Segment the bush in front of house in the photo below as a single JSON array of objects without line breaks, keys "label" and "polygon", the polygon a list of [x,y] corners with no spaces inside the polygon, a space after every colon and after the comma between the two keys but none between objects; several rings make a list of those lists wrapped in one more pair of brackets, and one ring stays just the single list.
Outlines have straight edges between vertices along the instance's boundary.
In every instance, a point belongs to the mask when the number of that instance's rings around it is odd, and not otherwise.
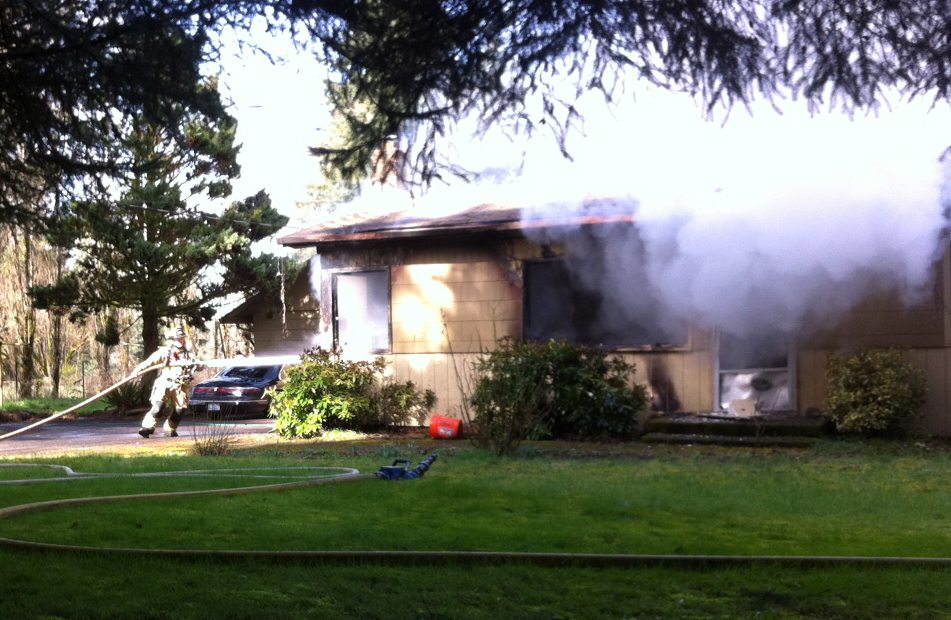
[{"label": "bush in front of house", "polygon": [[893,349],[866,349],[854,353],[831,356],[827,362],[826,373],[828,384],[828,413],[839,431],[868,435],[883,435],[897,433],[910,416],[918,412],[924,403],[926,396],[926,380],[922,371],[915,368],[902,358],[901,352]]},{"label": "bush in front of house", "polygon": [[498,455],[510,454],[540,423],[549,408],[547,369],[540,346],[532,343],[515,343],[509,339],[502,339],[497,349],[477,359],[473,364],[475,377],[473,390],[468,396],[474,416],[468,423],[470,436],[479,447],[493,450]]},{"label": "bush in front of house", "polygon": [[480,357],[474,364],[475,385],[469,400],[475,415],[471,425],[478,442],[500,454],[512,452],[522,439],[622,439],[634,436],[638,429],[638,414],[648,403],[646,387],[632,384],[635,366],[596,348],[561,341],[517,343],[507,338],[500,340],[498,348]]},{"label": "bush in front of house", "polygon": [[384,381],[375,394],[374,402],[379,424],[385,427],[402,426],[408,424],[411,418],[417,423],[421,423],[426,419],[436,403],[436,394],[430,389],[419,391],[411,380],[401,383],[388,381]]},{"label": "bush in front of house", "polygon": [[304,353],[301,363],[288,370],[281,389],[272,391],[270,415],[277,419],[275,429],[282,437],[310,438],[320,436],[324,431],[334,429],[369,431],[408,424],[413,419],[420,420],[428,414],[435,402],[435,395],[430,389],[420,393],[412,382],[396,383],[384,378],[386,363],[383,358],[376,358],[373,362],[344,360],[329,351],[314,349]]}]

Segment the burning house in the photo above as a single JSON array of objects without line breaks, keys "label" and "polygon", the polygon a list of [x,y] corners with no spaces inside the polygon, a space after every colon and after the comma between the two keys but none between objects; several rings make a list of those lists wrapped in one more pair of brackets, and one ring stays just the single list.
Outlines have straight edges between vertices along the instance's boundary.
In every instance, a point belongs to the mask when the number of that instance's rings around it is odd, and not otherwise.
[{"label": "burning house", "polygon": [[[825,361],[830,353],[860,347],[903,347],[909,360],[928,374],[929,396],[920,426],[926,433],[951,435],[947,388],[951,374],[951,315],[948,310],[951,269],[948,252],[924,254],[931,260],[910,293],[894,273],[863,265],[837,275],[827,264],[794,272],[776,255],[755,254],[725,281],[718,281],[716,258],[695,257],[685,239],[686,223],[643,223],[628,201],[590,200],[578,208],[532,212],[489,204],[438,217],[424,218],[406,214],[360,218],[300,231],[279,240],[286,246],[315,250],[307,271],[287,289],[285,311],[275,304],[247,303],[230,318],[253,323],[259,353],[285,353],[317,346],[336,347],[349,357],[386,356],[396,379],[436,391],[439,411],[451,415],[461,403],[460,372],[501,337],[540,340],[557,338],[606,347],[637,365],[637,381],[650,387],[654,411],[749,415],[755,411],[804,413],[823,409],[825,394]],[[835,286],[817,286],[824,277]]]}]

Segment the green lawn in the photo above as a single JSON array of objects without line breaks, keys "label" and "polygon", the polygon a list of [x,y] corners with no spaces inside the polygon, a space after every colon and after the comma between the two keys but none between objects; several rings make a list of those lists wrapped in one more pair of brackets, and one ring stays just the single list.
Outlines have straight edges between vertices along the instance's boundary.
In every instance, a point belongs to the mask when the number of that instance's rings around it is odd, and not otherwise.
[{"label": "green lawn", "polygon": [[[527,446],[521,456],[500,460],[457,443],[447,444],[430,472],[421,480],[401,482],[364,481],[283,492],[101,504],[23,515],[0,522],[0,536],[78,545],[173,549],[526,551],[582,553],[891,556],[951,557],[951,457],[947,451],[900,443],[829,443],[808,450],[780,451],[599,446]],[[936,568],[838,566],[819,569],[767,564],[720,569],[644,567],[626,569],[538,567],[515,563],[494,566],[341,564],[243,559],[220,561],[87,555],[1,550],[0,609],[1,617],[256,618],[624,618],[930,618],[951,617],[950,569]],[[351,466],[370,473],[396,456],[420,459],[421,445],[301,444],[228,458],[168,457],[130,458],[89,456],[57,460],[79,471],[137,472],[247,467]],[[212,488],[224,481],[206,478],[128,478],[0,486],[0,504],[7,506],[54,498]],[[54,470],[17,470],[0,469],[0,478],[55,476]],[[230,478],[225,484],[239,487],[252,481]]]}]

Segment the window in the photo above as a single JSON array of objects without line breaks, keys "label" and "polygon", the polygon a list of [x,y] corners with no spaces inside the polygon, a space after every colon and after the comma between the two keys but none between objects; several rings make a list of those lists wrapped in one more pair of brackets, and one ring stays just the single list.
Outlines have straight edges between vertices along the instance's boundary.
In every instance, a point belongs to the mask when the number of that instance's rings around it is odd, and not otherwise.
[{"label": "window", "polygon": [[270,375],[277,375],[280,368],[279,366],[259,366],[255,367],[234,367],[228,368],[221,372],[220,376],[224,377],[255,380],[264,380]]},{"label": "window", "polygon": [[719,359],[718,384],[720,409],[728,409],[731,401],[739,399],[750,399],[755,401],[759,411],[785,411],[794,409],[792,400],[794,383],[789,352],[790,348],[785,336],[778,333],[766,334],[762,333],[737,336],[721,332],[719,336]]},{"label": "window", "polygon": [[375,354],[390,352],[390,298],[389,275],[387,271],[370,271],[355,273],[340,273],[334,275],[333,284],[334,339],[336,348],[346,354]]},{"label": "window", "polygon": [[524,336],[526,340],[542,341],[552,339],[561,339],[589,345],[600,345],[614,348],[683,345],[687,344],[687,326],[681,322],[674,324],[666,321],[661,307],[646,288],[624,302],[622,295],[610,296],[581,281],[582,268],[570,269],[565,260],[527,261],[524,265]]}]

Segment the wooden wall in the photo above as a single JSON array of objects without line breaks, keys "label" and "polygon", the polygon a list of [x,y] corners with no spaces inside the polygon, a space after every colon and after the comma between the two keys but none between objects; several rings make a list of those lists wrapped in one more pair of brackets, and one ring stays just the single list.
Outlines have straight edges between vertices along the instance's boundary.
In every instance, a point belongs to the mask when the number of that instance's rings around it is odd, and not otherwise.
[{"label": "wooden wall", "polygon": [[[512,268],[505,260],[475,262],[414,264],[395,266],[391,269],[392,299],[393,353],[390,358],[394,367],[394,378],[400,381],[411,380],[421,388],[434,390],[438,396],[437,413],[460,412],[463,402],[460,381],[465,387],[472,360],[482,351],[490,350],[501,336],[521,337],[522,320],[522,291],[519,281],[512,278]],[[688,347],[672,350],[647,350],[626,352],[621,355],[636,366],[635,382],[648,386],[651,391],[671,392],[681,411],[711,411],[714,404],[714,364],[711,333],[693,328]]]},{"label": "wooden wall", "polygon": [[505,270],[497,261],[487,262],[426,264],[396,266],[391,269],[393,354],[416,353],[472,353],[492,348],[495,342],[503,336],[519,337],[521,332],[521,289],[506,278]]},{"label": "wooden wall", "polygon": [[945,346],[945,313],[942,286],[936,285],[935,290],[913,302],[902,298],[897,294],[880,293],[868,297],[837,321],[813,328],[803,341],[805,348],[853,349],[861,347],[880,348],[887,347],[910,348],[932,348]]},{"label": "wooden wall", "polygon": [[927,379],[928,399],[915,423],[916,428],[930,435],[951,436],[951,418],[949,414],[951,375],[951,312],[951,254],[946,250],[942,259],[934,266],[933,289],[923,292],[914,304],[894,293],[880,292],[865,299],[837,322],[822,329],[817,329],[801,342],[797,357],[797,383],[798,405],[801,412],[823,409],[826,403],[827,389],[825,369],[829,355],[862,348],[900,348],[909,362],[924,372]]},{"label": "wooden wall", "polygon": [[[911,364],[925,373],[928,393],[926,402],[919,416],[913,418],[913,427],[927,434],[947,437],[951,436],[951,421],[949,384],[951,386],[951,349],[942,348],[920,348],[907,350],[904,356]],[[824,372],[827,358],[836,351],[828,349],[801,349],[798,354],[798,381],[799,409],[803,412],[813,409],[821,410],[825,406],[827,393],[827,386]]]},{"label": "wooden wall", "polygon": [[438,399],[432,414],[445,415],[466,420],[464,394],[471,394],[472,384],[471,370],[473,361],[479,356],[474,353],[451,355],[447,353],[425,353],[423,354],[395,354],[387,357],[395,380],[400,381],[412,381],[420,389],[432,389],[436,394]]},{"label": "wooden wall", "polygon": [[[635,383],[648,386],[652,396],[660,399],[658,403],[667,403],[667,407],[675,411],[709,412],[714,410],[714,363],[712,351],[687,351],[673,352],[644,352],[632,354],[628,353],[621,356],[636,365]],[[666,407],[662,404],[658,404],[662,410]]]},{"label": "wooden wall", "polygon": [[[634,383],[648,386],[652,394],[672,392],[673,400],[679,403],[678,411],[712,411],[714,406],[714,379],[712,354],[711,350],[685,351],[624,353],[620,356],[636,365]],[[471,364],[479,355],[478,351],[452,353],[444,352],[422,353],[396,353],[386,356],[391,365],[394,379],[400,381],[412,381],[421,389],[432,389],[439,399],[434,413],[458,416],[463,404],[463,394],[469,391],[472,385]]]},{"label": "wooden wall", "polygon": [[[497,259],[469,262],[436,262],[395,266],[391,269],[393,346],[392,362],[395,380],[410,380],[422,389],[432,389],[439,398],[434,413],[465,418],[464,395],[471,391],[471,364],[481,352],[492,349],[501,336],[521,337],[521,288],[511,274],[507,260]],[[470,252],[463,254],[431,251],[430,260],[444,259],[487,258]]]},{"label": "wooden wall", "polygon": [[278,298],[253,310],[255,353],[261,355],[297,354],[315,345],[315,334],[317,333],[320,310],[319,304],[310,286],[309,270],[306,266],[303,272],[285,292],[285,304],[283,308]]}]

